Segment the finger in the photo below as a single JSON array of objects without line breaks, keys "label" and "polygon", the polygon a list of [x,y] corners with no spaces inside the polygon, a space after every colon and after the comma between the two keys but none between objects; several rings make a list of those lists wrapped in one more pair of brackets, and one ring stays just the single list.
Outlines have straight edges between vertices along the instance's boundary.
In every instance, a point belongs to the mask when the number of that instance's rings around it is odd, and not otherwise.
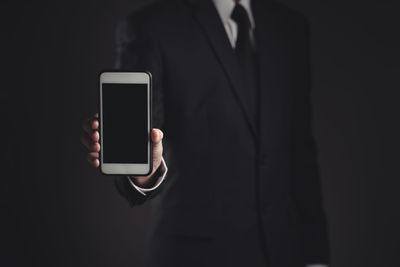
[{"label": "finger", "polygon": [[154,144],[157,144],[161,142],[163,138],[163,132],[160,130],[156,128],[153,128],[152,133],[152,140]]},{"label": "finger", "polygon": [[95,159],[98,159],[99,157],[99,153],[97,152],[89,152],[88,155],[88,157]]},{"label": "finger", "polygon": [[96,152],[100,151],[100,144],[96,141],[94,141],[85,131],[81,136],[81,141],[84,146],[90,151]]},{"label": "finger", "polygon": [[154,128],[152,131],[153,149],[153,162],[154,160],[153,167],[156,168],[157,168],[161,162],[162,155],[163,151],[163,145],[162,143],[163,133],[161,130]]},{"label": "finger", "polygon": [[96,130],[98,130],[99,124],[99,123],[97,119],[94,119],[91,124],[91,129]]},{"label": "finger", "polygon": [[95,116],[93,117],[88,119],[83,123],[82,127],[86,133],[91,134],[94,130],[98,130],[99,123],[96,117]]},{"label": "finger", "polygon": [[91,166],[92,165],[94,167],[98,167],[100,164],[99,160],[97,160],[99,159],[91,156],[90,157],[90,152],[87,157],[87,159]]},{"label": "finger", "polygon": [[93,131],[89,134],[85,132],[83,134],[89,137],[89,138],[92,143],[99,142],[99,132],[96,130]]},{"label": "finger", "polygon": [[99,140],[99,132],[96,130],[95,130],[90,137],[91,137],[91,138],[94,142],[98,142]]},{"label": "finger", "polygon": [[89,149],[96,143],[98,143],[99,139],[99,135],[98,131],[95,131],[90,135],[85,132],[82,133],[81,138],[82,143]]}]

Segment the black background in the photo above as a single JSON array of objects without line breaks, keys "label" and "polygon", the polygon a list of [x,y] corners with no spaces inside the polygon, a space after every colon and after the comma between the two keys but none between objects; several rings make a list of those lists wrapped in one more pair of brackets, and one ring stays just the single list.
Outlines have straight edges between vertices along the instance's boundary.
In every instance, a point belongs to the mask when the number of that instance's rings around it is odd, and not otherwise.
[{"label": "black background", "polygon": [[[0,266],[7,266],[112,266],[142,266],[146,227],[150,207],[149,203],[133,210],[118,194],[109,178],[101,176],[98,171],[89,167],[85,158],[85,150],[79,142],[82,121],[95,112],[97,105],[97,79],[99,70],[113,68],[115,53],[115,28],[117,21],[132,9],[147,2],[130,0],[60,1],[2,2],[1,11],[1,143],[1,235]],[[398,1],[368,1],[345,0],[329,1],[307,0],[302,1],[282,0],[286,4],[306,14],[311,21],[312,43],[314,129],[318,144],[325,203],[328,215],[332,250],[332,267],[400,266],[400,259],[397,254],[400,248],[399,183],[399,112],[398,105],[400,85],[400,40],[398,32],[400,24]]]},{"label": "black background", "polygon": [[147,101],[147,84],[118,84],[102,83],[102,115],[103,119],[101,123],[103,131],[102,155],[104,163],[148,163],[148,139],[149,141],[147,112],[148,108]]}]

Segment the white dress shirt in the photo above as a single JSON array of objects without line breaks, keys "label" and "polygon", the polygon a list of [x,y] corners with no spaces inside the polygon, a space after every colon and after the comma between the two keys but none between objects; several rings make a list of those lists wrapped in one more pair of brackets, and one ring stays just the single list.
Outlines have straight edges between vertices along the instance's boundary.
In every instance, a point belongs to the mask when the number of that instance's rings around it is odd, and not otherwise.
[{"label": "white dress shirt", "polygon": [[[235,48],[235,46],[238,34],[238,28],[237,23],[230,17],[236,4],[234,0],[212,0],[217,10],[225,29],[228,38],[230,42],[232,47]],[[130,184],[138,191],[144,195],[146,195],[146,192],[149,192],[157,188],[163,181],[165,177],[168,169],[163,158],[162,163],[160,167],[162,171],[162,176],[156,179],[158,179],[154,186],[150,188],[143,188],[138,186],[128,177]],[[250,0],[241,0],[240,3],[244,7],[248,14],[251,25],[250,32],[250,39],[254,46],[254,34],[255,24],[253,14],[251,9]],[[306,267],[328,267],[324,264],[311,263],[313,264],[307,264]]]},{"label": "white dress shirt", "polygon": [[155,185],[149,188],[147,188],[141,187],[135,184],[133,178],[132,180],[130,176],[127,177],[130,184],[139,192],[145,196],[146,196],[146,193],[154,190],[160,186],[160,185],[163,181],[166,175],[168,170],[167,166],[163,157],[162,156],[162,161],[160,166],[159,167],[161,173],[162,173],[161,177],[155,177],[153,178],[155,179],[157,178],[157,182],[156,180]]},{"label": "white dress shirt", "polygon": [[[237,23],[230,17],[233,11],[236,4],[233,0],[213,0],[215,6],[218,12],[222,22],[225,28],[227,35],[232,47],[235,48],[237,38],[238,34],[238,28]],[[250,23],[250,31],[249,33],[251,42],[252,42],[254,46],[254,35],[253,35],[255,27],[255,23],[250,4],[250,0],[241,0],[240,3],[246,10],[249,17]]]}]

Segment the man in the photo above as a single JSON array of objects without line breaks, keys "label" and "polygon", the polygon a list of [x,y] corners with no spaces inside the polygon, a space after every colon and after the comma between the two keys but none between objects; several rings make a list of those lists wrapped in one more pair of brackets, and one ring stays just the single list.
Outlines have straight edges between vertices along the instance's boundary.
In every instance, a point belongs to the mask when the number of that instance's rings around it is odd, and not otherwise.
[{"label": "man", "polygon": [[[277,3],[260,0],[234,2],[230,0],[177,0],[158,2],[131,14],[121,26],[118,35],[118,48],[117,67],[126,70],[149,70],[154,76],[154,126],[152,137],[154,144],[154,170],[148,177],[116,177],[117,188],[133,207],[153,197],[153,212],[148,260],[149,266],[268,266],[275,267],[320,266],[328,263],[328,244],[314,140],[311,131],[309,54],[307,22],[303,16]],[[83,142],[90,150],[88,158],[92,165],[98,167],[98,124],[96,116],[86,121]]]}]

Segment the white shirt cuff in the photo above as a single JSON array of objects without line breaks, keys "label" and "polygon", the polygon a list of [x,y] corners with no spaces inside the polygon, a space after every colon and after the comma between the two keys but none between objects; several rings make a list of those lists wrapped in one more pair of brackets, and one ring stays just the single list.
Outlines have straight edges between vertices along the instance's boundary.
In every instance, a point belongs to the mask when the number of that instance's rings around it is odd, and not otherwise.
[{"label": "white shirt cuff", "polygon": [[[146,196],[146,193],[154,190],[159,187],[162,182],[163,182],[168,170],[167,166],[163,157],[162,156],[162,161],[160,166],[159,167],[160,171],[161,169],[162,174],[157,180],[154,186],[150,188],[144,188],[136,185],[132,180],[130,176],[127,176],[127,178],[130,184],[139,192],[143,195]],[[155,178],[154,176],[152,179]]]}]

